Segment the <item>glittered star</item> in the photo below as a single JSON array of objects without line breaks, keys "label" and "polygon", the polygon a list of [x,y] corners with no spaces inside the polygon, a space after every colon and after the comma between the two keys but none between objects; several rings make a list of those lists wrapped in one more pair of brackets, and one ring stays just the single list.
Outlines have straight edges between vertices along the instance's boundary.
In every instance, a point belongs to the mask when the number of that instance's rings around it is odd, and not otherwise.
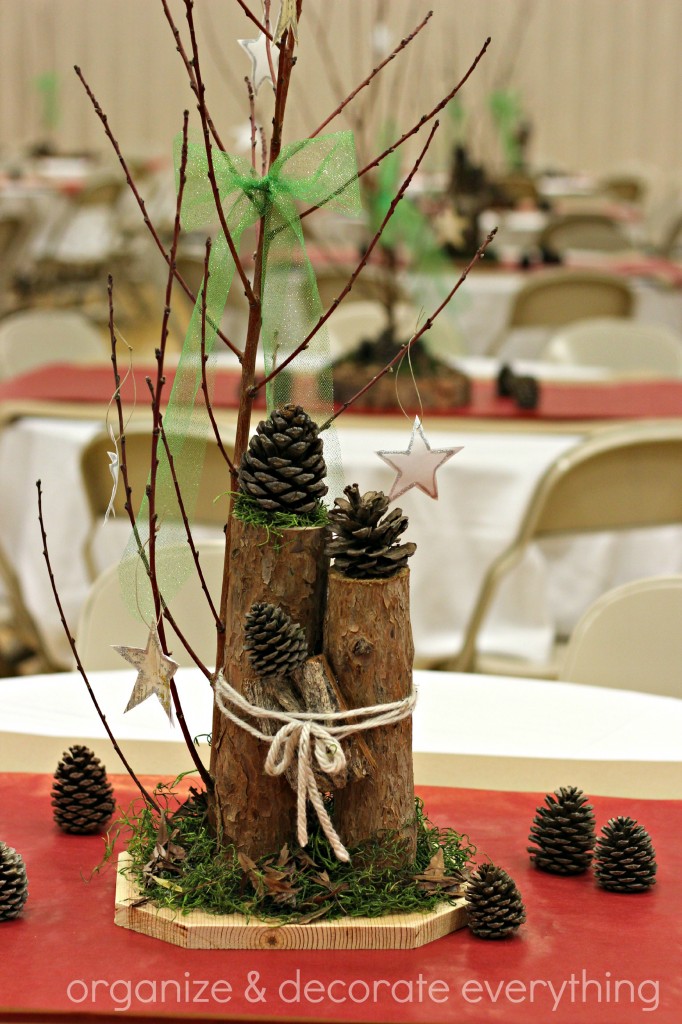
[{"label": "glittered star", "polygon": [[290,27],[296,43],[298,42],[297,4],[295,0],[282,0],[276,29],[273,37],[275,42],[279,42],[286,32]]},{"label": "glittered star", "polygon": [[448,449],[431,449],[423,430],[419,418],[415,417],[412,433],[407,450],[398,452],[390,451],[377,451],[380,458],[398,472],[388,498],[394,500],[412,487],[416,487],[432,498],[437,499],[438,495],[436,472],[443,464],[458,452],[462,450],[462,446]]},{"label": "glittered star", "polygon": [[251,59],[252,65],[251,79],[254,91],[258,93],[263,82],[267,80],[273,85],[267,53],[267,37],[261,32],[257,39],[239,39],[238,42]]},{"label": "glittered star", "polygon": [[113,645],[115,650],[139,671],[132,693],[125,711],[127,712],[155,693],[168,716],[172,722],[170,684],[178,666],[172,659],[166,656],[162,650],[156,625],[155,623],[150,632],[146,648],[144,649]]}]

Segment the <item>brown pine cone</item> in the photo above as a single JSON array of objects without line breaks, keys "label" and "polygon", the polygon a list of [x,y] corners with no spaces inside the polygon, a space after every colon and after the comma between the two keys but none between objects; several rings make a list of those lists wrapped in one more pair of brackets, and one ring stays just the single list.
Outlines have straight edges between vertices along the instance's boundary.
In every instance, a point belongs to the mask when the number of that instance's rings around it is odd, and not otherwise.
[{"label": "brown pine cone", "polygon": [[267,512],[289,512],[307,516],[315,512],[321,499],[328,491],[325,483],[326,467],[323,455],[323,444],[316,424],[299,405],[287,404],[273,411],[267,420],[260,422],[242,458],[239,470],[239,486],[242,493],[252,498]]},{"label": "brown pine cone", "polygon": [[383,578],[393,576],[406,565],[408,559],[416,549],[414,542],[401,544],[397,541],[408,526],[408,520],[400,508],[396,508],[387,514],[389,499],[383,492],[370,491],[361,496],[357,483],[343,489],[347,499],[335,498],[335,508],[330,510],[329,516],[333,537],[326,547],[326,553],[334,559],[334,567],[345,576],[358,579]]},{"label": "brown pine cone", "polygon": [[283,678],[308,658],[308,648],[304,630],[287,615],[280,607],[265,603],[254,603],[246,617],[245,626],[245,647],[252,665],[260,676],[266,678]]},{"label": "brown pine cone", "polygon": [[487,939],[499,939],[514,933],[526,919],[525,910],[521,895],[511,877],[502,868],[486,863],[479,866],[473,873],[470,879],[466,895],[469,928],[476,936]]},{"label": "brown pine cone", "polygon": [[648,832],[634,820],[628,817],[619,816],[610,820],[604,827],[595,847],[595,877],[600,886],[610,891],[628,893],[646,891],[654,885],[657,868],[654,849]]},{"label": "brown pine cone", "polygon": [[576,787],[564,787],[545,797],[546,806],[537,807],[529,838],[537,846],[527,847],[531,861],[538,869],[561,875],[580,874],[588,869],[592,860],[595,837],[595,817],[592,808],[582,790]]},{"label": "brown pine cone", "polygon": [[52,791],[52,801],[54,819],[60,828],[69,833],[84,834],[98,832],[109,822],[115,807],[112,788],[108,780],[105,768],[91,750],[82,745],[74,745],[65,753],[56,770]]},{"label": "brown pine cone", "polygon": [[26,869],[23,859],[17,851],[0,840],[0,922],[16,918],[21,912],[28,896],[28,887]]}]

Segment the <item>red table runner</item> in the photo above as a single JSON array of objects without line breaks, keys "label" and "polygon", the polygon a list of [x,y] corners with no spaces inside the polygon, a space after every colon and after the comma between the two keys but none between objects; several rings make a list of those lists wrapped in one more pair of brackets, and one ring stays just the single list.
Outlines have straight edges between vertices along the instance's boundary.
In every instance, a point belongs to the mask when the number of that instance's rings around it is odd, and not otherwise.
[{"label": "red table runner", "polygon": [[[682,934],[682,802],[596,797],[593,801],[599,829],[614,814],[630,814],[650,831],[658,859],[658,883],[649,893],[630,895],[608,893],[596,887],[591,874],[565,879],[532,869],[526,850],[529,826],[543,795],[419,787],[432,821],[468,832],[482,859],[489,857],[512,874],[524,898],[528,919],[516,937],[495,942],[477,939],[466,929],[414,951],[188,951],[114,926],[114,866],[87,881],[103,853],[103,838],[66,836],[53,825],[50,804],[50,776],[0,774],[0,838],[20,851],[27,865],[30,895],[21,918],[0,924],[0,1020],[40,1019],[41,1013],[63,1014],[65,1019],[168,1019],[381,1021],[477,1024],[500,1020],[508,1024],[623,1024],[650,1019],[658,1024],[679,1024],[682,1012],[682,979],[678,961]],[[126,805],[135,793],[130,781],[115,777],[118,800]],[[166,987],[166,1002],[159,1001],[162,980],[178,982]]]},{"label": "red table runner", "polygon": [[[657,418],[682,416],[682,380],[659,380],[577,384],[541,383],[539,408],[531,411],[519,409],[512,399],[501,399],[496,396],[494,381],[473,380],[471,404],[461,408],[430,412],[429,416],[466,417],[503,419],[580,420]],[[93,404],[93,415],[99,415],[109,402],[112,394],[112,377],[110,368],[60,364],[41,368],[0,383],[0,402],[32,402]],[[238,370],[219,370],[215,376],[214,406],[219,409],[237,409],[240,375]],[[144,377],[151,369],[138,368],[135,372],[138,405],[142,403],[147,392]],[[123,403],[130,409],[135,397],[134,384],[129,377],[122,386]],[[367,410],[359,401],[351,408],[354,412],[384,414],[388,410],[378,409]],[[174,371],[168,370],[166,395],[170,394]],[[260,393],[257,408],[264,408],[264,394]]]}]

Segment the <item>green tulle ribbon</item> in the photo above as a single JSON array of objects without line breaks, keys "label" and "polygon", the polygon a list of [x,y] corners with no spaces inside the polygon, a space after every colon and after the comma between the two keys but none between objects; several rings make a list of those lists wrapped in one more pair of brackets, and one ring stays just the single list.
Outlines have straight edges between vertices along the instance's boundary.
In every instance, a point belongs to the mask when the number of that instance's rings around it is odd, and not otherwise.
[{"label": "green tulle ribbon", "polygon": [[[353,132],[345,131],[300,141],[285,146],[265,177],[259,177],[246,158],[213,151],[213,164],[221,202],[236,251],[246,229],[263,219],[262,323],[261,336],[266,375],[299,345],[324,313],[313,268],[307,253],[297,203],[324,207],[356,217],[361,208]],[[163,423],[185,507],[191,512],[195,505],[209,426],[201,390],[202,285],[188,328]],[[158,585],[167,601],[189,575],[192,566],[168,461],[160,443],[155,503],[158,520],[156,545]],[[322,328],[291,366],[297,377],[296,398],[315,419],[326,419],[333,411],[333,385],[327,330]],[[208,176],[208,163],[204,144],[189,142],[181,217],[183,229],[191,232],[216,222],[215,202]],[[212,243],[206,299],[205,352],[211,357],[236,267],[222,230]],[[138,516],[139,538],[131,537],[121,567],[121,582],[130,604],[146,618],[151,614],[150,596],[139,566],[138,548],[148,544],[148,503],[146,498]],[[335,433],[327,429],[323,438],[332,494],[342,489],[340,454]],[[268,410],[291,399],[292,374],[284,370],[266,386]],[[179,174],[182,140],[180,135],[174,145],[176,180]],[[227,472],[224,480],[216,482],[216,496],[231,489]],[[211,393],[214,373],[210,358],[206,372]]]},{"label": "green tulle ribbon", "polygon": [[522,109],[519,95],[515,92],[508,90],[497,90],[490,94],[489,101],[490,109],[497,126],[508,170],[518,170],[522,164],[522,151],[518,136],[518,130],[522,117]]}]

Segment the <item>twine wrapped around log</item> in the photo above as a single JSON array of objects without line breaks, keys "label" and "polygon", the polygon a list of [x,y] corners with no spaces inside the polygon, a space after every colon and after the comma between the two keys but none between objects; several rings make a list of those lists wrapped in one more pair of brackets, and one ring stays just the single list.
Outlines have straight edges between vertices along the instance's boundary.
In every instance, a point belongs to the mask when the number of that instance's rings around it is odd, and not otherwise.
[{"label": "twine wrapped around log", "polygon": [[[404,699],[390,703],[336,712],[281,712],[252,704],[226,681],[223,674],[219,672],[214,685],[216,705],[226,717],[257,739],[267,742],[270,747],[265,763],[265,773],[274,777],[284,774],[291,765],[295,754],[298,760],[297,817],[297,838],[303,848],[308,842],[306,802],[310,800],[325,835],[338,859],[347,863],[350,858],[331,822],[316,780],[312,760],[313,752],[318,766],[325,774],[332,776],[346,770],[346,758],[340,740],[356,733],[399,722],[411,715],[416,701],[416,694],[414,690]],[[281,722],[281,726],[274,736],[260,730],[235,714],[230,705],[254,719]]]}]

